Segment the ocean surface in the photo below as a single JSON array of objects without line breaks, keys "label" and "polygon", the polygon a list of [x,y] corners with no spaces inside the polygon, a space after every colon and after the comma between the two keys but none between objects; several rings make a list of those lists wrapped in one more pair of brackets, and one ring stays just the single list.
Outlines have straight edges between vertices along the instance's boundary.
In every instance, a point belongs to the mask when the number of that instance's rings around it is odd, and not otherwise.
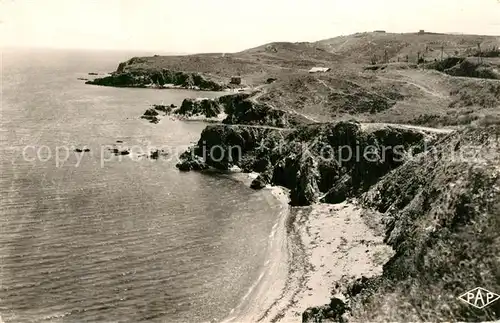
[{"label": "ocean surface", "polygon": [[[119,62],[132,57],[136,53],[33,50],[4,50],[2,54],[2,85],[0,139],[0,321],[10,322],[197,322],[224,319],[241,300],[258,277],[265,260],[269,237],[281,206],[266,192],[254,191],[242,184],[225,176],[177,172],[175,155],[197,140],[205,124],[170,120],[167,116],[156,126],[139,118],[151,104],[180,104],[185,97],[214,97],[221,94],[180,90],[126,89],[85,85],[78,77],[89,78],[88,72],[106,73],[115,70]],[[139,155],[157,147],[170,151],[170,155],[156,161]],[[115,156],[108,151],[113,148],[131,149],[132,155]],[[83,153],[74,152],[78,148],[91,150]]]}]

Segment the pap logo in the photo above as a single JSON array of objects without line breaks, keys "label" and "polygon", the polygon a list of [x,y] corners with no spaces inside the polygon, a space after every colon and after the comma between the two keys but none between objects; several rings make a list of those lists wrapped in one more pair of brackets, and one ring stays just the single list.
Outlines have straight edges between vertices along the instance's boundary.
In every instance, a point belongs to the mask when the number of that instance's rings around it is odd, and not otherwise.
[{"label": "pap logo", "polygon": [[458,298],[463,301],[479,309],[481,309],[489,305],[499,299],[500,295],[496,294],[485,289],[480,287],[471,290],[459,296]]}]

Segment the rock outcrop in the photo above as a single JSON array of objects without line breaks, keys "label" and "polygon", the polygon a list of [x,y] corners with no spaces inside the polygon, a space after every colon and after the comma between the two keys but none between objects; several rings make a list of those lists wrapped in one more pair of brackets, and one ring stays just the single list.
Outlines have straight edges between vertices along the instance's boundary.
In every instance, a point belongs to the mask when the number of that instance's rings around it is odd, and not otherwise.
[{"label": "rock outcrop", "polygon": [[219,100],[224,106],[227,117],[222,123],[229,124],[264,125],[269,126],[286,128],[303,124],[307,121],[296,115],[283,110],[273,108],[267,104],[254,101],[248,98],[248,95],[240,95],[223,96]]},{"label": "rock outcrop", "polygon": [[91,84],[95,85],[119,87],[164,87],[171,85],[189,89],[195,89],[213,91],[220,91],[224,89],[224,86],[205,77],[196,73],[187,73],[165,69],[159,70],[130,70],[124,71],[119,67],[117,71],[108,76],[87,81],[86,84]]},{"label": "rock outcrop", "polygon": [[223,112],[223,107],[219,103],[217,99],[212,99],[199,98],[195,99],[184,99],[179,109],[174,110],[174,114],[181,115],[186,117],[197,116],[203,116],[207,118],[212,118],[216,117]]},{"label": "rock outcrop", "polygon": [[153,122],[159,121],[156,110],[164,112],[165,115],[172,114],[185,118],[200,117],[210,120],[213,118],[224,118],[221,123],[234,125],[237,124],[265,126],[283,128],[289,128],[308,123],[308,120],[295,114],[286,111],[275,109],[266,104],[261,104],[250,99],[251,94],[242,93],[232,94],[213,99],[206,98],[184,99],[179,109],[172,105],[168,106],[160,105],[154,105],[152,109],[148,109],[142,117]]},{"label": "rock outcrop", "polygon": [[166,115],[170,114],[176,107],[174,104],[168,105],[156,105],[156,104],[152,106],[155,110],[163,112]]},{"label": "rock outcrop", "polygon": [[158,123],[160,118],[156,117],[160,114],[153,108],[149,108],[151,109],[146,110],[142,116],[140,117],[143,119],[145,119],[151,122],[152,123]]},{"label": "rock outcrop", "polygon": [[207,118],[216,117],[222,113],[228,115],[222,122],[225,124],[237,125],[235,124],[252,125],[258,125],[285,128],[293,127],[304,123],[304,120],[286,111],[275,109],[266,104],[256,102],[250,99],[251,94],[242,93],[223,96],[216,99],[185,99],[179,109],[175,110],[175,114],[186,116],[203,116]]},{"label": "rock outcrop", "polygon": [[426,142],[430,137],[422,132],[408,129],[385,127],[369,131],[363,130],[360,124],[355,122],[340,122],[328,124],[303,126],[293,130],[260,127],[212,125],[206,128],[202,133],[200,139],[191,151],[192,155],[184,155],[178,167],[186,170],[195,159],[198,164],[201,159],[205,165],[226,171],[232,166],[237,166],[247,172],[254,171],[260,173],[251,186],[259,189],[267,184],[284,186],[290,189],[291,205],[309,205],[320,200],[327,202],[340,202],[349,197],[355,196],[365,191],[381,177],[407,160],[406,154],[414,154],[424,150]]}]

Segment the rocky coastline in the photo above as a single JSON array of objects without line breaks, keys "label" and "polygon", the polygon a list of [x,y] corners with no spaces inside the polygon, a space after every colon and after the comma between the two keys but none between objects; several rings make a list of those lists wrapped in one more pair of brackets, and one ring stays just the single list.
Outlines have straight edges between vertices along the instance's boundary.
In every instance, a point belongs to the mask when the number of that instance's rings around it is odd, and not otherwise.
[{"label": "rocky coastline", "polygon": [[[250,184],[251,188],[282,187],[288,192],[290,207],[312,207],[313,211],[291,219],[296,233],[288,238],[289,248],[299,250],[289,244],[303,244],[302,251],[289,257],[289,284],[294,284],[295,292],[282,294],[279,302],[266,310],[266,317],[278,321],[300,313],[302,322],[341,322],[365,320],[417,320],[423,317],[429,320],[438,320],[452,313],[464,319],[498,317],[498,307],[493,306],[482,313],[457,305],[454,298],[440,299],[444,308],[416,314],[407,308],[407,304],[420,297],[428,302],[438,302],[424,295],[446,291],[447,295],[455,295],[469,286],[463,281],[473,279],[468,269],[478,262],[473,253],[462,251],[470,247],[478,253],[482,244],[467,242],[462,235],[469,236],[479,229],[489,239],[494,239],[495,223],[493,217],[500,204],[500,171],[496,162],[500,159],[498,127],[469,127],[456,131],[443,131],[411,126],[379,124],[363,124],[356,121],[345,121],[310,124],[294,120],[288,111],[276,112],[271,106],[252,100],[252,94],[236,94],[213,99],[186,100],[174,113],[186,116],[199,115],[207,116],[226,115],[221,124],[208,125],[201,133],[199,141],[182,154],[177,166],[180,171],[203,171],[214,169],[225,172],[236,167],[244,173],[255,174]],[[324,218],[325,211],[345,204],[337,213],[346,223],[345,231],[365,230],[373,233],[372,241],[383,241],[384,248],[392,248],[395,252],[377,264],[365,257],[376,257],[380,243],[370,246],[366,239],[346,237],[351,248],[366,248],[366,254],[356,260],[367,264],[357,275],[330,275],[324,270],[308,270],[309,266],[331,267],[308,251],[322,243],[319,254],[328,255],[337,238],[344,242],[342,234],[330,236],[328,232],[318,229],[327,222],[315,222],[311,217]],[[462,148],[481,147],[487,154],[477,158],[455,159]],[[331,284],[330,301],[325,305],[314,303],[325,299],[325,289],[313,286],[323,274]],[[484,269],[488,273],[478,284],[491,280],[496,265],[493,259]],[[398,296],[394,310],[380,297],[390,299]],[[345,253],[342,242],[335,252]],[[309,232],[314,228],[320,235],[312,237]],[[485,252],[492,258],[497,249]],[[461,267],[465,263],[467,267],[455,271],[454,266]],[[444,280],[437,273],[447,273]],[[306,222],[310,230],[302,231]],[[406,295],[406,290],[411,290],[413,296]],[[314,291],[318,297],[312,297],[310,291]]]},{"label": "rocky coastline", "polygon": [[117,69],[108,76],[100,77],[88,81],[84,84],[117,87],[126,87],[145,88],[149,87],[160,88],[179,88],[195,90],[212,91],[223,91],[227,86],[218,82],[211,80],[210,77],[197,73],[192,73],[168,69],[133,69],[127,68],[138,62],[138,58],[133,58],[125,62],[120,63]]},{"label": "rocky coastline", "polygon": [[[256,172],[260,174],[250,185],[256,189],[271,185],[283,186],[290,189],[291,204],[295,206],[306,206],[317,202],[338,203],[364,192],[380,178],[406,161],[406,154],[417,154],[423,151],[426,144],[436,139],[437,135],[411,129],[384,126],[366,131],[360,123],[353,121],[301,126],[294,129],[281,129],[240,125],[210,125],[203,131],[197,144],[181,156],[181,160],[177,167],[182,170],[214,168],[221,170],[227,170],[235,165],[245,172]],[[398,149],[399,151],[388,150],[387,147]]]},{"label": "rocky coastline", "polygon": [[[210,125],[203,131],[197,144],[184,153],[177,167],[181,170],[205,170],[211,168],[225,171],[237,165],[244,172],[256,172],[260,174],[251,182],[251,187],[258,189],[270,186],[281,186],[289,189],[290,206],[339,205],[353,200],[361,208],[360,219],[376,218],[376,225],[386,244],[396,251],[385,263],[379,274],[371,276],[367,274],[349,278],[337,277],[331,291],[331,300],[327,305],[305,309],[301,318],[303,322],[317,322],[376,321],[388,318],[392,320],[438,320],[452,313],[464,319],[479,318],[486,320],[497,316],[499,308],[495,305],[482,312],[460,306],[453,297],[438,299],[443,305],[441,310],[434,309],[417,313],[410,310],[407,304],[421,297],[431,304],[445,291],[449,295],[455,295],[468,287],[466,281],[474,279],[478,284],[490,282],[495,270],[494,254],[498,249],[480,251],[492,258],[483,269],[488,274],[479,280],[470,273],[470,268],[478,263],[473,252],[479,252],[483,243],[466,241],[475,232],[482,232],[485,239],[495,239],[494,230],[499,229],[494,215],[499,213],[500,183],[498,129],[494,127],[466,129],[449,133],[443,133],[393,126],[368,127],[353,121],[299,126],[294,129],[283,129],[238,125]],[[353,150],[371,147],[370,155],[359,159],[342,155],[341,147],[349,147]],[[485,155],[467,159],[456,159],[454,154],[471,147],[480,147]],[[324,155],[323,147],[330,147],[341,154],[333,160]],[[397,159],[393,151],[381,158],[385,147],[399,147],[401,159]],[[397,296],[394,307],[399,310],[392,309],[387,300]]]},{"label": "rocky coastline", "polygon": [[198,120],[210,122],[217,122],[230,125],[245,125],[262,126],[280,128],[289,128],[304,124],[307,120],[283,110],[275,109],[264,103],[255,102],[252,98],[252,94],[246,93],[239,93],[226,95],[213,99],[206,98],[184,99],[179,108],[173,105],[154,105],[146,111],[141,118],[146,119],[153,123],[158,123],[160,120],[160,115],[158,111],[163,112],[164,116],[171,116],[183,120]]},{"label": "rocky coastline", "polygon": [[[247,184],[255,190],[281,186],[287,192],[291,213],[282,227],[288,239],[279,241],[280,262],[288,251],[286,281],[274,280],[273,272],[267,272],[255,292],[257,305],[244,304],[230,320],[251,321],[353,322],[376,321],[488,321],[500,318],[500,301],[480,310],[457,301],[457,296],[479,285],[498,292],[500,242],[498,238],[500,206],[500,135],[497,106],[500,101],[498,61],[470,54],[464,45],[477,46],[478,36],[360,33],[343,38],[310,43],[272,43],[238,53],[134,58],[120,64],[112,75],[87,82],[91,84],[124,87],[176,87],[200,90],[221,91],[229,88],[229,80],[245,78],[252,90],[211,99],[185,99],[180,106],[152,106],[142,117],[156,124],[164,116],[185,120],[213,121],[202,132],[198,141],[181,155],[177,168],[181,171],[227,171],[236,168],[254,177]],[[455,55],[443,59],[441,43],[453,43]],[[307,73],[312,66],[332,67],[324,73]],[[415,124],[439,127],[454,126],[453,130],[424,128]],[[498,40],[481,38],[489,47]],[[284,267],[272,263],[277,272],[283,273]]]}]

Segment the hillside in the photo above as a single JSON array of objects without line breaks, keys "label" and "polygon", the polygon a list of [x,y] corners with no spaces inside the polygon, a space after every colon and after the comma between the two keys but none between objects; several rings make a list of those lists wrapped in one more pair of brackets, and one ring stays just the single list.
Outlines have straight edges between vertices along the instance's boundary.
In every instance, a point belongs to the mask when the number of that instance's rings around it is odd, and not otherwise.
[{"label": "hillside", "polygon": [[[378,122],[407,123],[432,126],[452,126],[468,124],[498,116],[500,99],[500,64],[499,51],[500,37],[471,35],[456,35],[425,33],[400,34],[372,32],[332,38],[311,43],[294,43],[280,42],[267,44],[235,53],[214,53],[178,56],[168,56],[136,57],[120,64],[113,75],[87,82],[91,84],[116,86],[159,87],[170,84],[181,87],[214,90],[241,88],[260,91],[254,99],[266,103],[273,108],[299,113],[312,120],[323,121],[354,119],[364,122]],[[329,67],[331,71],[324,73],[308,73],[308,69],[315,66]],[[240,86],[229,84],[231,76],[240,76],[243,82]]]},{"label": "hillside", "polygon": [[418,52],[428,60],[441,59],[441,49],[443,49],[443,58],[451,56],[470,56],[476,53],[479,43],[482,50],[486,50],[500,45],[500,37],[492,36],[470,35],[459,35],[432,33],[428,32],[424,33],[408,33],[404,34],[390,33],[362,33],[346,36],[337,37],[320,41],[315,43],[331,53],[334,53],[342,57],[342,61],[359,64],[365,64],[375,56],[377,62],[383,62],[386,50],[389,61],[406,61],[407,55],[410,62],[417,62]]},{"label": "hillside", "polygon": [[[360,220],[383,237],[383,241],[395,251],[377,275],[355,277],[346,267],[332,285],[329,276],[321,275],[321,283],[331,289],[331,303],[310,304],[301,309],[302,322],[427,321],[486,321],[500,318],[500,301],[483,310],[477,310],[456,299],[463,292],[479,286],[499,292],[499,223],[500,183],[498,139],[500,135],[500,37],[467,35],[363,33],[308,43],[272,43],[232,54],[208,54],[133,58],[121,64],[112,75],[89,82],[99,85],[163,88],[171,84],[180,87],[233,92],[215,99],[184,100],[180,108],[155,106],[144,114],[157,118],[158,110],[170,115],[186,117],[224,117],[222,123],[207,126],[196,143],[181,155],[177,167],[183,171],[202,171],[213,169],[226,172],[236,167],[247,173],[259,173],[250,184],[253,189],[262,189],[270,185],[288,188],[290,205],[304,209],[321,204],[352,203],[350,207],[359,209]],[[295,300],[292,296],[290,303],[273,315],[272,321],[278,321]],[[339,259],[325,243],[324,250],[329,262]],[[308,73],[313,66],[330,68],[326,72]],[[230,78],[237,75],[242,78],[242,85],[230,84]]]},{"label": "hillside", "polygon": [[397,321],[402,322],[414,321],[433,322],[442,321],[465,322],[494,321],[500,319],[500,302],[495,302],[483,309],[478,309],[458,301],[457,297],[465,290],[480,286],[499,291],[499,246],[500,178],[498,140],[499,128],[466,128],[448,135],[437,142],[434,148],[420,155],[385,176],[362,197],[362,203],[369,208],[364,218],[376,217],[380,231],[385,233],[385,241],[396,253],[384,266],[382,275],[374,278],[340,282],[333,293],[344,299],[334,298],[329,305],[308,310],[303,317],[303,321],[310,322],[350,321],[359,322]]}]

